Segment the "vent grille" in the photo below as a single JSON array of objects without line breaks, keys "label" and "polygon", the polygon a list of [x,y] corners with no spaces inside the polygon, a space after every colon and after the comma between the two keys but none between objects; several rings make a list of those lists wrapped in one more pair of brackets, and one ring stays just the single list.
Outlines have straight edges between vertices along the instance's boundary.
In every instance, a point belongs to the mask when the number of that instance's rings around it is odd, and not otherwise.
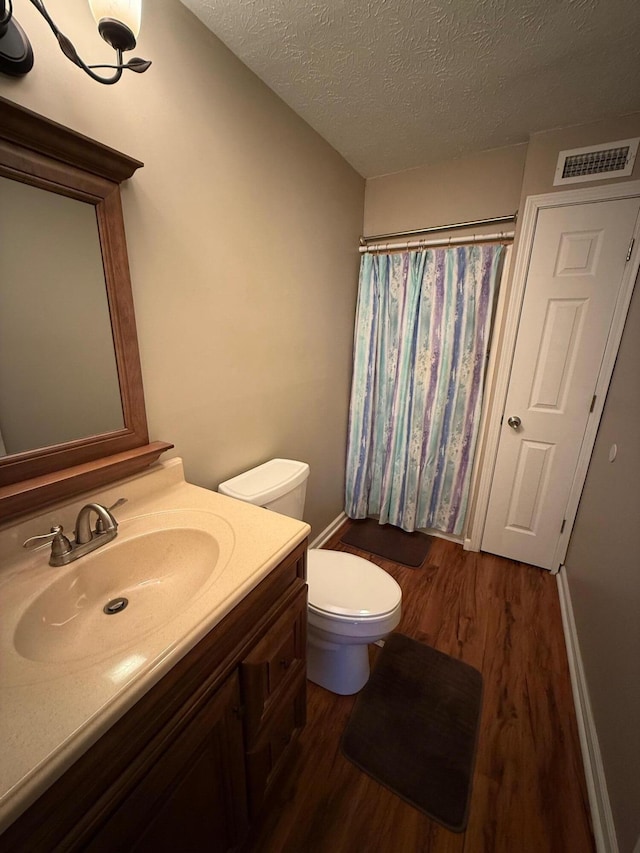
[{"label": "vent grille", "polygon": [[600,152],[593,152],[586,154],[569,156],[565,160],[562,178],[615,171],[619,171],[625,168],[629,152],[629,146],[610,149]]},{"label": "vent grille", "polygon": [[560,152],[555,176],[554,185],[568,183],[598,180],[600,176],[622,177],[631,175],[638,146],[639,139],[630,139],[587,148],[570,150]]}]

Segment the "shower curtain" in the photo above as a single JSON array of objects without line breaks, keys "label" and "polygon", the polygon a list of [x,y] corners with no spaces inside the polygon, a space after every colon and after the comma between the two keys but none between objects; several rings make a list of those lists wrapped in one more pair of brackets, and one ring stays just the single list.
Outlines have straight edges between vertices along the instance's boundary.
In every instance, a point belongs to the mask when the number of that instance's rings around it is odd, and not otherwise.
[{"label": "shower curtain", "polygon": [[456,248],[362,256],[354,345],[354,358],[346,474],[346,515],[355,519],[378,515],[380,524],[390,523],[408,531],[426,527],[457,535],[462,532],[467,505],[473,458],[480,416],[484,375],[496,281],[503,247],[498,245],[473,245]]}]

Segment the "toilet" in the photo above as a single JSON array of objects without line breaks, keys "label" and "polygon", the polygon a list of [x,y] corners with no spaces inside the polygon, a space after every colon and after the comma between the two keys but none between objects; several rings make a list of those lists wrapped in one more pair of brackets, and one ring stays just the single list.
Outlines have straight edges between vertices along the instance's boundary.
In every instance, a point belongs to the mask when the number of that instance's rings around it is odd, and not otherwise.
[{"label": "toilet", "polygon": [[[307,562],[308,604],[307,655],[307,677],[315,683],[337,694],[350,695],[359,691],[367,682],[369,675],[368,644],[377,642],[396,628],[401,616],[401,589],[395,580],[378,566],[358,556],[338,551],[309,549]],[[309,468],[307,463],[284,459],[274,459],[220,484],[217,490],[221,493],[302,520]]]}]

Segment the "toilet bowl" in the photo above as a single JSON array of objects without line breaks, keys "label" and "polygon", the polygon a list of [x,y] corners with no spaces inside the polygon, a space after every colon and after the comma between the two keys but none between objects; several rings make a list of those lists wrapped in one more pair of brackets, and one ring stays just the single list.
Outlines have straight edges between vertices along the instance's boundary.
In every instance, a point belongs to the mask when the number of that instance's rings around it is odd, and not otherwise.
[{"label": "toilet bowl", "polygon": [[[348,553],[321,549],[310,549],[307,561],[308,603],[307,658],[307,678],[334,693],[348,695],[358,692],[369,678],[368,644],[380,640],[396,628],[401,616],[401,589],[395,580],[382,569],[365,559]],[[292,460],[274,459],[219,485],[218,490],[222,493],[297,518],[302,518],[309,465]]]},{"label": "toilet bowl", "polygon": [[401,589],[395,580],[382,569],[361,557],[338,551],[311,549],[308,553],[308,580],[309,592],[307,644],[307,675],[310,680],[337,694],[348,695],[358,692],[369,679],[369,658],[367,645],[383,638],[397,627],[401,614]]}]

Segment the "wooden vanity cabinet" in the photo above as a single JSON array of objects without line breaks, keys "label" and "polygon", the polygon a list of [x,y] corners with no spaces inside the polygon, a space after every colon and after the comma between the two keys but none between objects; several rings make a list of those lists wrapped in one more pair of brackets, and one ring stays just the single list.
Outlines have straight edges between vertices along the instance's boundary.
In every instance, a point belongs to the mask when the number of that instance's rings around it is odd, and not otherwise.
[{"label": "wooden vanity cabinet", "polygon": [[299,546],[58,780],[0,837],[0,850],[27,853],[82,850],[97,853],[116,850],[156,853],[181,851],[223,853],[239,848],[254,817],[279,778],[306,717],[306,542]]}]

